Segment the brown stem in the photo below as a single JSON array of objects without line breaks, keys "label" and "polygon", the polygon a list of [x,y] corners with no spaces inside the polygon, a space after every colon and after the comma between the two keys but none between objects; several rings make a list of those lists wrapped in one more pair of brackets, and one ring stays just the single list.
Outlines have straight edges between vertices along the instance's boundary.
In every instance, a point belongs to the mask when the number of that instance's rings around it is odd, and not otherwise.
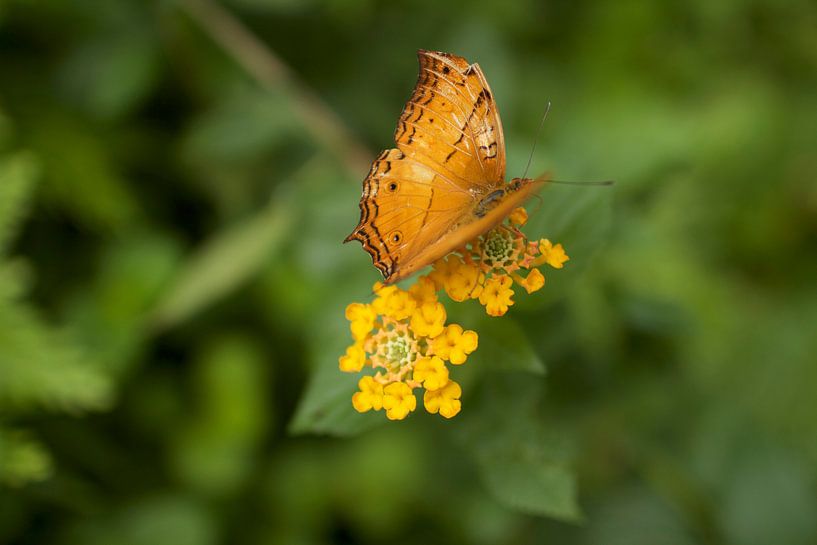
[{"label": "brown stem", "polygon": [[316,93],[299,79],[295,73],[265,44],[228,11],[211,0],[183,0],[179,3],[186,14],[211,36],[213,40],[232,56],[235,61],[265,89],[284,88],[294,98],[293,103],[297,113],[318,142],[339,156],[351,173],[362,176],[368,170],[372,155],[352,134],[340,119]]}]

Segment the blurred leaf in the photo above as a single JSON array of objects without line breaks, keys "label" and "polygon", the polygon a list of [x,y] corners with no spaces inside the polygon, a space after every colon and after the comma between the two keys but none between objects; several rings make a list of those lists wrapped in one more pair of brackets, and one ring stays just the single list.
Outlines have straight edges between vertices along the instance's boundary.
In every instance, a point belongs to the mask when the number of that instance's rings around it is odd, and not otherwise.
[{"label": "blurred leaf", "polygon": [[528,295],[523,292],[516,294],[514,309],[539,308],[564,295],[567,286],[586,268],[591,266],[594,256],[609,240],[612,217],[612,205],[615,192],[614,187],[600,187],[596,186],[580,187],[550,184],[541,191],[542,203],[538,209],[532,202],[528,207],[530,218],[523,230],[533,240],[547,238],[555,244],[561,243],[570,257],[563,269],[554,270],[547,267],[543,269],[546,279],[545,287],[541,291]]},{"label": "blurred leaf", "polygon": [[181,150],[182,160],[196,175],[194,181],[208,192],[217,206],[228,216],[255,208],[259,198],[266,199],[270,192],[270,184],[278,180],[287,185],[304,170],[303,166],[314,154],[303,126],[292,112],[292,97],[280,90],[263,90],[245,85],[230,89],[224,96],[218,96],[214,105],[194,119],[186,131]]},{"label": "blurred leaf", "polygon": [[[355,527],[359,534],[375,542],[384,540],[395,534],[393,528],[411,524],[410,507],[414,499],[428,492],[423,489],[423,472],[427,470],[429,450],[418,438],[422,432],[422,428],[410,424],[406,426],[384,426],[348,441],[338,442],[339,452],[330,459],[326,474],[334,476],[332,499],[336,502],[335,509],[340,509]],[[366,474],[364,480],[359,477]]]},{"label": "blurred leaf", "polygon": [[514,510],[571,521],[578,520],[580,516],[576,498],[576,484],[567,457],[568,452],[565,437],[560,437],[557,430],[548,428],[547,420],[541,414],[540,397],[541,379],[532,380],[528,375],[504,373],[487,377],[478,399],[464,397],[462,439],[468,452],[472,453],[485,486],[501,503]]},{"label": "blurred leaf", "polygon": [[269,366],[252,338],[242,335],[214,338],[204,347],[195,367],[193,376],[195,396],[189,419],[175,433],[171,451],[172,461],[176,472],[183,481],[194,489],[209,494],[223,495],[234,492],[249,475],[260,439],[271,424],[267,401],[268,390],[265,370]]},{"label": "blurred leaf", "polygon": [[[474,324],[470,320],[454,321],[461,324],[464,328],[476,330],[479,336],[478,348],[468,359],[467,363],[468,367],[476,367],[478,373],[523,371],[538,375],[544,375],[546,369],[544,363],[535,351],[525,333],[514,318],[510,315],[499,318],[490,317],[484,314],[484,310],[480,307],[480,317]],[[448,303],[453,306],[459,303]]]},{"label": "blurred leaf", "polygon": [[0,384],[0,409],[28,410],[36,407],[71,411],[105,408],[110,404],[113,392],[109,378],[103,374],[96,361],[65,332],[50,327],[41,320],[34,309],[21,302],[0,298],[0,374],[3,378]]},{"label": "blurred leaf", "polygon": [[27,210],[27,206],[34,189],[34,184],[39,174],[38,164],[31,154],[23,152],[19,152],[15,154],[0,157],[0,256],[18,229],[18,225]]},{"label": "blurred leaf", "polygon": [[[617,193],[626,194],[637,190],[643,185],[652,185],[663,177],[664,173],[689,167],[696,150],[697,131],[708,125],[705,121],[695,122],[692,111],[685,111],[682,105],[670,98],[658,93],[653,93],[624,76],[613,84],[606,85],[603,91],[590,84],[577,94],[575,89],[565,89],[570,96],[564,97],[552,119],[555,125],[549,151],[553,158],[551,163],[557,179],[576,180],[605,178],[615,180],[618,186]],[[573,188],[576,193],[597,192],[595,188]],[[608,74],[595,73],[591,70],[588,76],[606,78]],[[603,100],[590,100],[588,95],[598,96],[600,92],[604,96]]]},{"label": "blurred leaf", "polygon": [[114,32],[108,31],[85,42],[71,52],[62,64],[58,73],[58,83],[69,98],[85,110],[100,118],[111,119],[121,116],[136,106],[150,91],[157,79],[159,64],[159,52],[153,35],[145,29],[136,27],[132,22],[131,27]]},{"label": "blurred leaf", "polygon": [[276,199],[257,214],[216,234],[194,253],[178,274],[176,280],[158,304],[153,317],[153,322],[157,327],[166,328],[177,325],[238,287],[259,271],[263,264],[277,252],[281,243],[290,230],[293,219],[293,211],[285,199]]},{"label": "blurred leaf", "polygon": [[338,367],[338,360],[352,340],[343,312],[347,303],[340,302],[333,307],[325,306],[327,316],[335,318],[333,322],[323,319],[324,324],[316,325],[314,341],[310,346],[310,360],[314,362],[308,383],[289,426],[290,433],[296,434],[311,433],[338,436],[350,436],[384,423],[386,417],[380,412],[358,413],[352,406],[351,399],[360,378],[357,374],[342,373]]},{"label": "blurred leaf", "polygon": [[[14,131],[11,119],[6,114],[1,108],[0,110],[0,152],[5,152],[10,145]],[[1,13],[0,17],[2,17]]]},{"label": "blurred leaf", "polygon": [[228,0],[226,3],[245,10],[262,13],[268,12],[272,13],[285,14],[301,13],[308,9],[312,8],[314,4],[314,0]]},{"label": "blurred leaf", "polygon": [[162,233],[152,232],[140,233],[118,237],[116,244],[107,247],[100,259],[94,283],[83,290],[79,291],[70,299],[65,316],[72,328],[82,340],[114,374],[122,373],[134,363],[133,359],[149,333],[147,321],[157,301],[163,294],[176,272],[182,257],[180,245],[172,238]]},{"label": "blurred leaf", "polygon": [[93,518],[81,520],[68,534],[71,542],[89,545],[103,545],[115,542],[122,545],[212,545],[218,542],[214,522],[203,507],[193,500],[180,496],[164,495],[131,501],[112,512]]},{"label": "blurred leaf", "polygon": [[591,523],[588,529],[590,542],[611,545],[691,545],[700,542],[690,535],[684,525],[684,520],[658,497],[643,489],[634,488],[622,492],[610,498],[595,512],[591,513]]},{"label": "blurred leaf", "polygon": [[233,164],[261,155],[277,145],[304,131],[288,104],[292,101],[284,94],[273,91],[263,91],[253,88],[241,87],[194,121],[186,135],[183,153],[194,164],[221,167],[226,163]]},{"label": "blurred leaf", "polygon": [[0,483],[13,486],[19,486],[28,482],[42,480],[49,476],[52,469],[52,461],[50,456],[40,443],[32,439],[24,432],[0,428]]},{"label": "blurred leaf", "polygon": [[739,460],[732,460],[738,466],[727,486],[727,495],[720,504],[722,522],[730,542],[739,545],[760,545],[770,543],[784,543],[794,545],[814,543],[817,538],[817,522],[814,516],[817,511],[817,501],[814,496],[814,473],[797,460],[793,460],[785,451],[774,449],[750,449],[741,451]]},{"label": "blurred leaf", "polygon": [[741,545],[753,545],[772,542],[799,544],[813,542],[817,537],[817,524],[814,519],[817,503],[813,490],[817,475],[812,464],[807,463],[807,459],[787,447],[787,443],[779,443],[727,396],[713,402],[697,425],[693,438],[691,464],[695,475],[716,507],[715,514],[729,542]]},{"label": "blurred leaf", "polygon": [[[60,410],[98,409],[108,405],[112,394],[112,386],[90,357],[67,332],[52,328],[41,319],[36,310],[18,299],[23,295],[24,271],[18,266],[14,267],[0,261],[0,378],[0,409],[25,410],[37,407],[47,407]],[[30,156],[18,155],[0,162],[0,242],[5,242],[22,216],[27,192],[31,192],[35,169]]]},{"label": "blurred leaf", "polygon": [[44,181],[41,193],[46,202],[67,212],[76,220],[87,226],[104,232],[119,229],[133,222],[140,213],[139,205],[126,181],[121,174],[119,165],[114,163],[108,141],[92,127],[64,112],[43,107],[29,123],[27,135],[31,147],[43,161]]}]

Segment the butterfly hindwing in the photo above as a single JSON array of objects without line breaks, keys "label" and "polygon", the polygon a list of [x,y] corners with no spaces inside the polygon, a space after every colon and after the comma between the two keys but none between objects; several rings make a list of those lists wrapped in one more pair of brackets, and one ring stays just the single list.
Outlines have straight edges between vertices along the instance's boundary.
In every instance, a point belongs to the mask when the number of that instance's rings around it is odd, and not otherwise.
[{"label": "butterfly hindwing", "polygon": [[359,240],[365,249],[372,257],[373,262],[387,280],[395,273],[407,254],[406,249],[412,247],[423,234],[428,232],[425,226],[436,223],[454,213],[467,208],[471,200],[468,193],[459,189],[452,189],[438,181],[438,173],[426,165],[407,157],[398,149],[391,149],[383,152],[373,164],[369,174],[363,183],[363,191],[360,203],[361,215],[359,224],[346,240]]}]

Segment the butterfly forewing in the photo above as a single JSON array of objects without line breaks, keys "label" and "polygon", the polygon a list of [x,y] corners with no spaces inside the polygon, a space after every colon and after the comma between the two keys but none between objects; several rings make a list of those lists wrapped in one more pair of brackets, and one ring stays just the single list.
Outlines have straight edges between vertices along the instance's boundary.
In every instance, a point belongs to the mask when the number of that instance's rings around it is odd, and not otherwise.
[{"label": "butterfly forewing", "polygon": [[[430,263],[427,250],[431,246],[451,252],[459,243],[458,237],[451,237],[452,231],[471,221],[474,206],[483,196],[503,183],[505,166],[504,145],[501,123],[489,88],[479,67],[460,57],[443,53],[419,51],[420,73],[413,93],[403,110],[395,134],[396,149],[386,150],[377,158],[364,182],[360,206],[361,213],[358,225],[346,240],[359,240],[385,278],[388,284]],[[446,241],[450,238],[453,244],[448,249]]]},{"label": "butterfly forewing", "polygon": [[478,64],[470,65],[464,58],[444,53],[422,51],[418,53],[420,68],[418,80],[412,95],[404,108],[395,133],[395,141],[399,149],[409,156],[417,159],[440,171],[462,179],[466,189],[503,181],[505,165],[504,148],[501,124],[490,89]]}]

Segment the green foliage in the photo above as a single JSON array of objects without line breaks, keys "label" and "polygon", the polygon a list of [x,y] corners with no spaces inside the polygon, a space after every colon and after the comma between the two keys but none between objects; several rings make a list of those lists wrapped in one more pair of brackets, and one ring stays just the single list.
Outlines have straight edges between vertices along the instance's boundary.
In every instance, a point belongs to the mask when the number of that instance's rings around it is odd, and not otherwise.
[{"label": "green foliage", "polygon": [[570,468],[566,438],[560,437],[552,422],[544,418],[543,408],[539,402],[543,384],[529,376],[514,374],[495,374],[487,378],[480,396],[471,401],[476,408],[467,418],[462,431],[462,439],[468,452],[473,452],[479,472],[487,488],[503,503],[513,509],[537,515],[546,515],[567,520],[576,520],[579,516],[576,494],[576,483]]},{"label": "green foliage", "polygon": [[[816,366],[817,176],[813,137],[817,132],[817,8],[807,0],[580,3],[553,2],[413,3],[268,0],[75,2],[8,0],[0,7],[0,543],[329,543],[794,544],[817,542]],[[571,258],[562,270],[545,270],[546,286],[533,296],[518,292],[508,317],[490,319],[476,302],[450,306],[450,319],[480,333],[480,349],[451,373],[463,384],[463,412],[451,421],[419,411],[403,423],[386,422],[382,413],[358,415],[350,405],[358,376],[339,373],[337,359],[351,340],[343,311],[348,302],[369,300],[377,273],[357,244],[340,244],[357,220],[360,182],[378,151],[390,147],[395,121],[415,79],[417,48],[448,50],[480,63],[493,89],[505,128],[509,177],[522,175],[545,102],[551,109],[529,172],[568,181],[616,180],[615,187],[546,186],[530,204],[527,233],[563,244]]]},{"label": "green foliage", "polygon": [[[8,260],[6,249],[24,215],[34,189],[37,176],[37,163],[31,155],[23,153],[0,157],[0,265],[0,389],[0,410],[7,418],[39,409],[76,412],[81,410],[105,408],[110,404],[113,385],[69,334],[46,323],[30,305],[20,299],[27,284],[26,268],[22,263]],[[51,458],[43,446],[26,433],[4,428],[5,422],[0,422],[0,480],[18,486],[30,480],[39,480],[48,476],[51,470]]]},{"label": "green foliage", "polygon": [[261,351],[253,346],[253,341],[239,335],[212,340],[205,346],[192,374],[194,398],[197,402],[180,426],[172,444],[171,457],[178,477],[192,489],[215,495],[229,495],[250,477],[258,443],[272,423],[266,407],[265,390],[267,367]]},{"label": "green foliage", "polygon": [[177,277],[156,307],[153,320],[157,328],[174,326],[205,308],[239,286],[259,271],[271,256],[275,255],[283,237],[291,231],[291,212],[285,203],[274,202],[240,224],[224,230],[203,245],[177,273]]},{"label": "green foliage", "polygon": [[0,204],[0,252],[4,253],[28,207],[28,202],[33,191],[38,169],[36,161],[32,156],[24,153],[17,154],[3,157],[0,163]]},{"label": "green foliage", "polygon": [[42,445],[28,437],[25,433],[8,429],[0,429],[0,482],[7,486],[18,487],[27,482],[41,480],[49,476],[52,465],[52,459]]}]

